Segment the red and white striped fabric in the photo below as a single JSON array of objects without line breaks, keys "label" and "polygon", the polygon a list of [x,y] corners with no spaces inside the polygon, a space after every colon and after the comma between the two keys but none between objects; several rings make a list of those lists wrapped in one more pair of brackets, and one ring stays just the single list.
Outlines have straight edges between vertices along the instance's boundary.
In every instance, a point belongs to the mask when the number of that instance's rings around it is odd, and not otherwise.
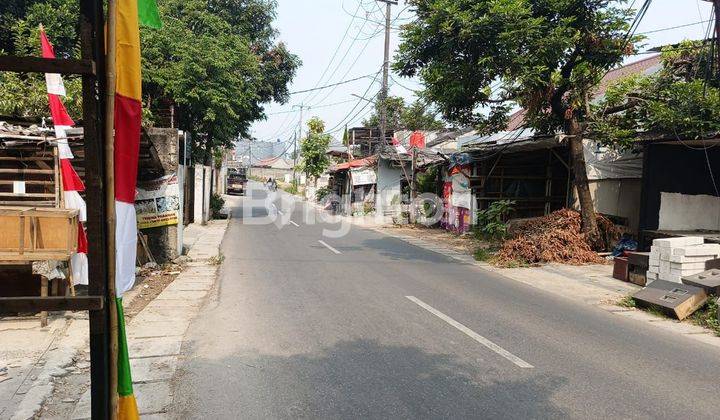
[{"label": "red and white striped fabric", "polygon": [[[74,157],[68,143],[66,130],[75,124],[64,106],[60,97],[67,95],[61,75],[46,73],[46,80],[48,99],[58,145],[58,152],[60,161],[64,195],[64,204],[67,209],[79,209],[78,252],[71,257],[71,263],[74,284],[88,285],[87,237],[83,224],[86,220],[86,204],[80,194],[85,188],[83,183],[73,167],[71,161]],[[49,41],[43,28],[41,26],[40,35],[43,58],[55,58],[54,49]]]},{"label": "red and white striped fabric", "polygon": [[397,138],[398,137],[394,136],[393,137],[392,143],[396,150],[398,154],[407,154],[408,152],[407,150]]}]

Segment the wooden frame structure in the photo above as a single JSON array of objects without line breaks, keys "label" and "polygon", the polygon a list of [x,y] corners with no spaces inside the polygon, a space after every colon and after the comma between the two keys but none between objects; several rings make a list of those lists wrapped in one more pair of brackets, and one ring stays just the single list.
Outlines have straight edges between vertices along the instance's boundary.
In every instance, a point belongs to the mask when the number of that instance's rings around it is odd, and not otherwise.
[{"label": "wooden frame structure", "polygon": [[107,176],[105,147],[108,143],[106,125],[107,93],[104,21],[103,0],[79,0],[80,59],[48,59],[37,57],[0,56],[0,71],[73,74],[82,76],[83,115],[85,168],[85,180],[87,195],[87,213],[89,277],[88,297],[36,297],[0,298],[0,308],[9,312],[66,310],[73,311],[89,311],[91,373],[91,413],[93,419],[103,419],[114,418],[112,374],[114,368],[110,355],[112,335],[110,322],[111,312],[115,307],[108,292],[109,288],[108,252],[114,248],[108,244],[106,187],[112,187],[112,180]]},{"label": "wooden frame structure", "polygon": [[558,145],[526,150],[519,152],[511,149],[492,152],[489,157],[474,164],[470,183],[477,200],[477,210],[485,209],[493,202],[501,200],[511,200],[516,202],[514,217],[522,218],[542,216],[569,205],[572,177],[569,169],[567,153],[564,147]]},{"label": "wooden frame structure", "polygon": [[[43,141],[52,139],[39,136],[20,136],[0,134],[0,143],[11,143],[11,145],[0,144],[0,206],[61,207],[62,199],[62,184],[57,146]],[[14,190],[16,183],[21,183],[24,190],[21,194]]]}]

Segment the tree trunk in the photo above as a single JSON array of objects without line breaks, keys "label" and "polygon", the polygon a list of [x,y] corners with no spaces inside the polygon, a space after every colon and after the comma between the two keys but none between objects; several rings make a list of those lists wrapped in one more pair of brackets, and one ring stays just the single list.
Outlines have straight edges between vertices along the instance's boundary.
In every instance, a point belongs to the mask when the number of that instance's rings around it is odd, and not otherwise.
[{"label": "tree trunk", "polygon": [[580,206],[580,211],[582,223],[582,232],[586,235],[586,239],[590,246],[597,250],[603,247],[600,237],[592,197],[590,191],[586,165],[584,156],[583,145],[583,130],[580,123],[575,116],[568,121],[569,146],[575,185]]},{"label": "tree trunk", "polygon": [[209,166],[213,166],[212,159],[212,138],[208,135],[205,140],[204,149],[203,165]]}]

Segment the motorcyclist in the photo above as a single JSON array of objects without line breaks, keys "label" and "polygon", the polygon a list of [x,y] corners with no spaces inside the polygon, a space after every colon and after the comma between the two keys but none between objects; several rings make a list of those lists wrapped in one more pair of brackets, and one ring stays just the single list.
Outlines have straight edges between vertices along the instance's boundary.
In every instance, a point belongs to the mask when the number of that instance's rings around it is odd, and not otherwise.
[{"label": "motorcyclist", "polygon": [[275,180],[271,177],[269,177],[266,183],[267,188],[272,191],[275,191],[277,188],[277,184]]}]

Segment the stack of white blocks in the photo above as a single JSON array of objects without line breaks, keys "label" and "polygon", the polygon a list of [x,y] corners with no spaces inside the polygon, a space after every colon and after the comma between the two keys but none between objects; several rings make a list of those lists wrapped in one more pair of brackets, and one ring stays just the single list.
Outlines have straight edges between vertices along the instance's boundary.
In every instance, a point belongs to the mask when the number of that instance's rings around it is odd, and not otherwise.
[{"label": "stack of white blocks", "polygon": [[683,277],[706,271],[705,266],[706,261],[717,258],[720,254],[720,244],[704,244],[703,237],[680,237],[676,238],[655,239],[651,248],[647,278],[648,283],[654,280],[663,280],[680,283]]}]

